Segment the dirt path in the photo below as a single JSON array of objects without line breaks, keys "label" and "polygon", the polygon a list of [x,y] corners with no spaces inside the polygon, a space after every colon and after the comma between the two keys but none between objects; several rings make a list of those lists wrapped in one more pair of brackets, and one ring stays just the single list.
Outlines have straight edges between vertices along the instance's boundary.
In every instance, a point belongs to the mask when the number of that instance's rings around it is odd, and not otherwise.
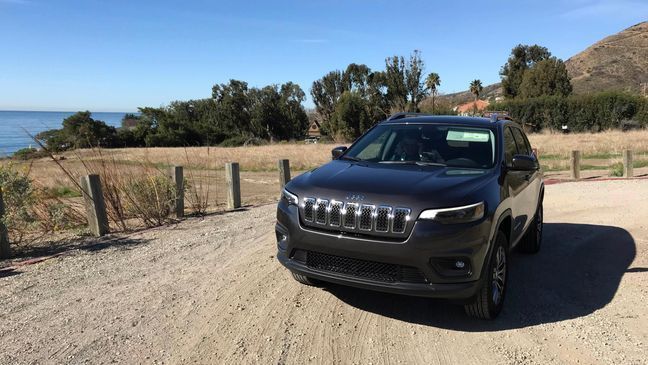
[{"label": "dirt path", "polygon": [[384,294],[331,285],[324,288],[305,287],[296,283],[274,258],[274,209],[272,205],[200,220],[191,219],[177,226],[106,239],[91,248],[22,268],[16,274],[0,278],[0,364],[45,363],[238,363],[451,364],[546,364],[585,363],[648,364],[648,181],[637,180],[556,184],[547,187],[545,247],[537,257],[514,254],[510,289],[504,313],[494,322],[477,321],[464,316],[462,308],[438,301]]}]

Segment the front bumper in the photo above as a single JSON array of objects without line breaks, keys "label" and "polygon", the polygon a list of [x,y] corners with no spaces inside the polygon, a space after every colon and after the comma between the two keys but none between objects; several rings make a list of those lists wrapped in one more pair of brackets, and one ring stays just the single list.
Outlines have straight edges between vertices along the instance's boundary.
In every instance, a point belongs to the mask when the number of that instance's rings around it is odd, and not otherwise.
[{"label": "front bumper", "polygon": [[[491,220],[487,217],[480,221],[466,224],[454,225],[443,225],[427,221],[416,221],[410,234],[404,241],[383,240],[379,237],[365,236],[357,236],[308,228],[301,225],[297,208],[282,201],[278,205],[276,231],[278,252],[277,257],[280,263],[292,271],[316,279],[361,288],[399,294],[460,300],[473,297],[481,287],[481,273],[489,248],[489,236]],[[419,282],[411,282],[400,280],[387,281],[364,276],[355,275],[312,265],[310,261],[304,258],[305,252],[362,260],[373,263],[383,263],[418,270],[424,279]],[[463,261],[466,266],[462,269],[453,269],[455,261]]]}]

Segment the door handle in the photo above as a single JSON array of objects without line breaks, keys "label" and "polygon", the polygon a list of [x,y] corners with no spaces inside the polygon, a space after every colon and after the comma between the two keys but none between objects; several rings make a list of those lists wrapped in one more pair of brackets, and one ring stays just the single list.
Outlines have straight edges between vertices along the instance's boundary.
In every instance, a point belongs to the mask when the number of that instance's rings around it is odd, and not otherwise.
[{"label": "door handle", "polygon": [[524,180],[529,181],[532,174],[529,173],[529,174],[524,175]]}]

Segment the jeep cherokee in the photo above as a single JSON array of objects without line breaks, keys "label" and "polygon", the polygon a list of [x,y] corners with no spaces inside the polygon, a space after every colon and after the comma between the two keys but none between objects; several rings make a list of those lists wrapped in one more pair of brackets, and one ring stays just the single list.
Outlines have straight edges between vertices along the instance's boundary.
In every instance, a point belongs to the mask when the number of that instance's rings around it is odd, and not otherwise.
[{"label": "jeep cherokee", "polygon": [[490,118],[439,116],[399,113],[374,126],[349,147],[338,147],[332,150],[333,161],[297,177],[285,186],[277,210],[276,235],[279,261],[292,272],[294,278],[303,284],[315,285],[322,281],[393,293],[450,299],[463,303],[467,313],[478,318],[492,319],[501,311],[507,289],[509,254],[513,248],[532,253],[538,252],[542,240],[544,183],[538,161],[522,128],[511,120],[494,115]]}]

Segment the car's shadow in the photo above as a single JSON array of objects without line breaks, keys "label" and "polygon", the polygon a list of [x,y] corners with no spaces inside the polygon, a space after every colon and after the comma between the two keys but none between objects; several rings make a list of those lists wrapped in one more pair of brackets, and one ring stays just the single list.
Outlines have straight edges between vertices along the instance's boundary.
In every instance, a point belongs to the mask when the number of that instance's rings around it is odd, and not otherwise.
[{"label": "car's shadow", "polygon": [[633,275],[642,272],[641,268],[628,269],[636,254],[635,242],[630,233],[618,227],[583,224],[549,223],[544,226],[543,248],[535,255],[512,254],[508,291],[504,309],[496,321],[480,321],[465,316],[462,307],[445,301],[380,293],[337,285],[327,285],[326,290],[345,302],[357,308],[407,322],[465,331],[483,331],[504,330],[560,321],[585,316],[607,305],[613,298],[624,274]]}]

